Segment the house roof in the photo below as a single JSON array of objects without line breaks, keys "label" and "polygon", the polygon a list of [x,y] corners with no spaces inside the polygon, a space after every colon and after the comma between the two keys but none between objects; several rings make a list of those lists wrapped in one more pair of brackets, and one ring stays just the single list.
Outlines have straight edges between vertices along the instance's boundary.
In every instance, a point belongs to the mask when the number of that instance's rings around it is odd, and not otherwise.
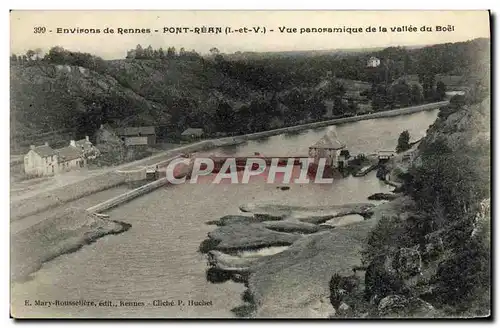
[{"label": "house roof", "polygon": [[83,139],[75,141],[75,144],[78,149],[82,149],[82,147],[84,151],[88,151],[93,149],[92,148],[93,144],[89,141],[85,139]]},{"label": "house roof", "polygon": [[140,134],[141,135],[154,135],[155,133],[155,127],[153,126],[144,126],[142,127],[133,127],[117,128],[115,129],[115,133],[120,136],[136,136]]},{"label": "house roof", "polygon": [[345,148],[345,144],[342,143],[337,137],[336,133],[332,130],[329,130],[327,134],[310,147],[311,148],[332,149],[340,149]]},{"label": "house roof", "polygon": [[203,129],[199,128],[188,128],[180,135],[185,136],[191,136],[189,135],[201,136],[203,133]]},{"label": "house roof", "polygon": [[53,156],[51,155],[56,155],[56,151],[49,146],[47,145],[43,145],[34,148],[33,151],[43,158],[44,157]]},{"label": "house roof", "polygon": [[65,147],[57,150],[59,157],[59,161],[61,162],[70,161],[81,157],[81,152],[78,148],[71,146],[67,146]]}]

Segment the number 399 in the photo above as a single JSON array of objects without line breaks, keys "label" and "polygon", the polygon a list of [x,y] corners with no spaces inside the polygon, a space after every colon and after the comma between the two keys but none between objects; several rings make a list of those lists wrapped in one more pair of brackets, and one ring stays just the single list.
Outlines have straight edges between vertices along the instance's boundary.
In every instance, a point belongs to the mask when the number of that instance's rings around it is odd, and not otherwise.
[{"label": "number 399", "polygon": [[37,34],[45,33],[46,32],[46,28],[44,27],[34,27],[34,33]]}]

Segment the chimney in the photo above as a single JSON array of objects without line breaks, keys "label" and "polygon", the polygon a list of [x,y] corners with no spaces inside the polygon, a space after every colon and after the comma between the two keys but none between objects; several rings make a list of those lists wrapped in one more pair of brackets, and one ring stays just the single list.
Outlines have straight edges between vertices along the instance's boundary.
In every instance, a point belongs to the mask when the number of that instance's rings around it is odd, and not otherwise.
[{"label": "chimney", "polygon": [[76,147],[76,145],[75,140],[70,140],[70,146]]},{"label": "chimney", "polygon": [[49,143],[47,142],[44,143],[45,146],[49,146]]},{"label": "chimney", "polygon": [[89,142],[90,140],[89,141],[89,136],[85,136],[86,141]]},{"label": "chimney", "polygon": [[34,150],[36,148],[35,145],[30,145],[30,150]]}]

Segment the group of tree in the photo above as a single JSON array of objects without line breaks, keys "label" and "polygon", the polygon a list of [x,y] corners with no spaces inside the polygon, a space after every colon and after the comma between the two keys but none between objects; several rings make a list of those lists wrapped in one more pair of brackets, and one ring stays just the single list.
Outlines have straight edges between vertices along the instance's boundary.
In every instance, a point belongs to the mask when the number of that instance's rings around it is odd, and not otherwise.
[{"label": "group of tree", "polygon": [[135,49],[130,49],[127,53],[126,59],[162,59],[178,57],[187,58],[200,58],[199,54],[195,50],[187,51],[183,47],[177,52],[176,47],[169,47],[165,50],[161,47],[157,49],[153,49],[151,45],[145,48],[138,44]]},{"label": "group of tree", "polygon": [[19,55],[13,53],[10,57],[10,62],[14,64],[22,64],[40,60],[43,59],[42,50],[39,48],[34,49],[34,50],[30,49],[23,54],[19,54]]},{"label": "group of tree", "polygon": [[36,65],[34,64],[48,63],[66,65],[79,66],[100,72],[104,72],[106,68],[104,60],[97,56],[87,53],[71,51],[59,46],[56,46],[49,49],[47,53],[43,55],[42,50],[38,48],[33,50],[31,49],[27,51],[25,55],[20,55],[12,54],[10,58],[11,63],[15,64]]}]

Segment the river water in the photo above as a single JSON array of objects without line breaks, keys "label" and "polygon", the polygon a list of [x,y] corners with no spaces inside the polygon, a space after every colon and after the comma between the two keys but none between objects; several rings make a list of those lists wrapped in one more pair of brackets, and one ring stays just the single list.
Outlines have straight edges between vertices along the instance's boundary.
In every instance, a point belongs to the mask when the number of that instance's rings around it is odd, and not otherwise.
[{"label": "river water", "polygon": [[[392,189],[376,179],[374,171],[363,177],[337,179],[331,184],[292,185],[288,191],[277,190],[276,185],[254,182],[247,184],[184,184],[162,188],[109,211],[111,218],[132,224],[132,228],[123,234],[106,236],[72,254],[63,255],[43,265],[30,281],[13,285],[11,291],[12,313],[18,317],[126,317],[130,318],[149,317],[215,318],[234,317],[232,309],[242,304],[241,295],[244,290],[244,285],[229,282],[218,284],[207,283],[205,276],[206,262],[203,255],[197,252],[199,244],[214,227],[203,223],[230,214],[239,214],[238,205],[250,202],[271,202],[293,205],[328,205],[367,201],[367,196],[377,192],[387,192]],[[400,131],[409,130],[412,141],[424,136],[427,129],[436,119],[437,110],[401,116],[348,123],[336,127],[337,136],[344,142],[351,153],[374,153],[378,150],[395,150]],[[237,146],[216,150],[218,154],[244,156],[259,152],[266,156],[306,156],[308,147],[324,135],[326,128],[322,128],[289,135],[279,135]],[[24,306],[25,301],[46,300],[81,300],[110,301],[116,306],[74,307],[68,306],[62,307]],[[174,306],[153,306],[153,300],[174,301]],[[209,305],[189,306],[188,300],[203,301]],[[136,302],[135,306],[119,304],[119,301]]]}]

